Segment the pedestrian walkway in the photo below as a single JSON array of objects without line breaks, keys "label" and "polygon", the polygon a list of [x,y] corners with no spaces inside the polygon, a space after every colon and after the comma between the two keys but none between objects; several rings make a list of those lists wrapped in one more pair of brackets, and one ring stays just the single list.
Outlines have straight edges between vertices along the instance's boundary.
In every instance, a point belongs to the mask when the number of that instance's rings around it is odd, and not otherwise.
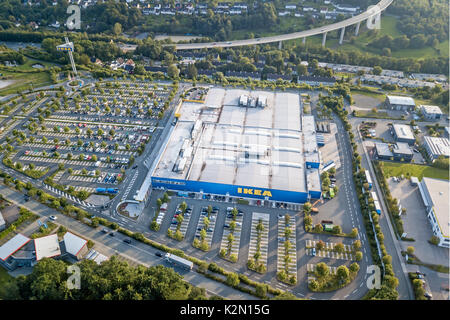
[{"label": "pedestrian walkway", "polygon": [[138,176],[139,172],[137,169],[131,180],[128,184],[128,185],[121,199],[121,201],[125,201],[127,198],[134,184],[134,183]]},{"label": "pedestrian walkway", "polygon": [[94,205],[79,199],[73,196],[51,186],[46,184],[44,184],[44,187],[49,190],[59,195],[79,204],[86,207],[94,207]]}]

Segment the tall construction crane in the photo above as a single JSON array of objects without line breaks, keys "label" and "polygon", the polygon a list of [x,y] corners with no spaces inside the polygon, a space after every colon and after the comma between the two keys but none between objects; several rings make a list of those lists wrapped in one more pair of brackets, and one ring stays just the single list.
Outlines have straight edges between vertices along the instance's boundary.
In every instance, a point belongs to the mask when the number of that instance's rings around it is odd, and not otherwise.
[{"label": "tall construction crane", "polygon": [[76,78],[77,76],[77,72],[75,64],[72,53],[74,51],[74,47],[73,42],[69,42],[69,41],[68,37],[65,37],[65,44],[59,45],[55,48],[57,48],[57,51],[63,51],[68,52],[72,68],[75,75]]}]

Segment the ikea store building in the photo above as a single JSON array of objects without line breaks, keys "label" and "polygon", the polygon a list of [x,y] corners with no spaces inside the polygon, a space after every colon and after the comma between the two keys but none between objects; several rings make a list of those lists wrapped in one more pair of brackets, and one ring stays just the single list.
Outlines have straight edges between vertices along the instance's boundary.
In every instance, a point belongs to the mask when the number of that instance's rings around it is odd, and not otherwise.
[{"label": "ikea store building", "polygon": [[178,120],[151,170],[151,187],[153,188],[195,193],[199,196],[216,195],[253,200],[259,200],[265,204],[273,202],[298,204],[321,197],[321,187],[319,171],[320,158],[316,138],[314,116],[302,116],[302,102],[299,94],[282,92],[251,91],[235,89],[210,88],[204,103],[184,102],[178,112]]}]

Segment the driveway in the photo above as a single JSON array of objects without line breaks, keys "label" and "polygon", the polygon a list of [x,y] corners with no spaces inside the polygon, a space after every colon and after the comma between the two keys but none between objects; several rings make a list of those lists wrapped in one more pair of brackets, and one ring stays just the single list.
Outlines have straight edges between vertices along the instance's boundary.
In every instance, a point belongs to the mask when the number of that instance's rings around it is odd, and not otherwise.
[{"label": "driveway", "polygon": [[388,183],[393,197],[398,199],[403,208],[406,208],[406,214],[401,218],[404,222],[404,228],[408,238],[414,238],[415,242],[408,242],[402,241],[401,244],[404,251],[408,246],[412,246],[416,249],[415,253],[420,260],[427,263],[448,266],[449,264],[449,250],[444,248],[433,245],[428,242],[433,235],[432,229],[427,217],[424,204],[423,204],[419,190],[417,186],[411,186],[410,180],[405,179],[399,182],[394,182],[392,178],[388,178]]}]

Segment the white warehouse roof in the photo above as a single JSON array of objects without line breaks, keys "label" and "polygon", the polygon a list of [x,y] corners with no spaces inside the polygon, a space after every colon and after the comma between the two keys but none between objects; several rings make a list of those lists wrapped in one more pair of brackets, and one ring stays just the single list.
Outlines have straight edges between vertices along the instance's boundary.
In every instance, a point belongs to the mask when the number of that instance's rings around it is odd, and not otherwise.
[{"label": "white warehouse roof", "polygon": [[57,256],[61,255],[61,252],[58,240],[58,238],[57,234],[53,234],[51,235],[35,239],[34,241],[35,245],[36,255],[36,260],[38,261],[44,258],[48,257],[48,258]]},{"label": "white warehouse roof", "polygon": [[409,97],[401,96],[391,96],[387,95],[387,98],[390,104],[401,105],[410,105],[415,106],[415,102],[413,98]]},{"label": "white warehouse roof", "polygon": [[449,182],[446,180],[436,179],[424,177],[422,181],[426,187],[431,199],[435,215],[442,233],[445,237],[449,237]]},{"label": "white warehouse roof", "polygon": [[396,134],[397,138],[402,139],[407,139],[414,140],[415,138],[410,126],[409,125],[401,124],[395,124],[394,123],[393,128]]},{"label": "white warehouse roof", "polygon": [[82,248],[87,244],[87,240],[84,239],[69,232],[67,232],[64,236],[64,241],[65,247],[67,252],[75,256],[79,253]]},{"label": "white warehouse roof", "polygon": [[428,114],[444,114],[438,106],[426,105],[420,105],[420,109],[424,112]]},{"label": "white warehouse roof", "polygon": [[0,259],[4,261],[21,248],[28,243],[31,239],[21,234],[18,234],[15,236],[0,247]]}]

